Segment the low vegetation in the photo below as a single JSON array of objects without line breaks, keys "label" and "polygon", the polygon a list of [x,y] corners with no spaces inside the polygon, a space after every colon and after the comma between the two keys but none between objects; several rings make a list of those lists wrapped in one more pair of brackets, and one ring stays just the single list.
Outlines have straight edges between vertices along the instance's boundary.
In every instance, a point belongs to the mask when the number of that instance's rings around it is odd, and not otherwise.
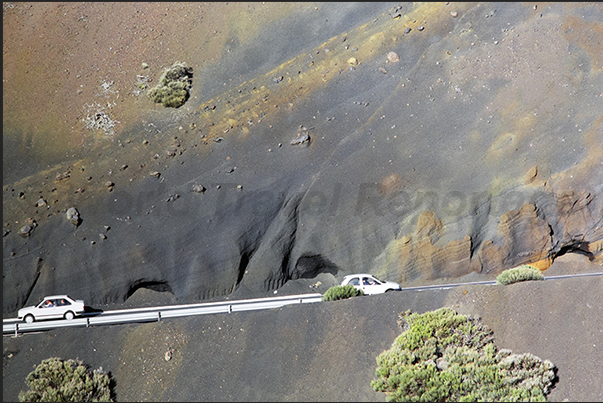
[{"label": "low vegetation", "polygon": [[186,67],[185,63],[177,62],[164,71],[159,80],[159,84],[149,90],[148,95],[155,103],[160,103],[165,106],[177,108],[183,105],[188,99],[189,95],[189,91],[192,85],[192,67]]},{"label": "low vegetation", "polygon": [[448,308],[442,308],[422,314],[407,312],[401,313],[399,323],[404,331],[394,342],[391,348],[377,357],[376,378],[370,383],[374,390],[386,393],[388,401],[544,401],[556,376],[555,367],[550,361],[541,359],[530,354],[514,354],[506,348],[498,351],[493,342],[493,332],[476,318],[465,317]]},{"label": "low vegetation", "polygon": [[349,284],[348,285],[342,286],[338,285],[331,287],[326,291],[322,297],[322,301],[334,301],[364,295],[363,291],[355,288]]},{"label": "low vegetation", "polygon": [[92,371],[81,360],[64,360],[57,357],[53,357],[42,361],[34,370],[27,375],[26,380],[30,390],[19,392],[19,402],[106,402],[113,401],[111,395],[111,381],[109,375],[100,368]]},{"label": "low vegetation", "polygon": [[497,276],[496,280],[497,284],[502,285],[506,285],[522,281],[539,280],[544,280],[544,277],[541,271],[537,268],[533,266],[529,265],[521,265],[521,266],[503,271],[502,273]]}]

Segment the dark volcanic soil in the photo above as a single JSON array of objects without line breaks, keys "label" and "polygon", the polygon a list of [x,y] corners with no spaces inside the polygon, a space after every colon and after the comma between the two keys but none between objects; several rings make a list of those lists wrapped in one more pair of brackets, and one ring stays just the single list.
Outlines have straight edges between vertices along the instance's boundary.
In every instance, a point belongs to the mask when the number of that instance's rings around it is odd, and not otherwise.
[{"label": "dark volcanic soil", "polygon": [[[603,7],[596,3],[3,3],[3,311],[5,319],[47,294],[67,293],[100,310],[325,291],[351,272],[367,272],[408,286],[494,279],[502,270],[530,262],[548,274],[599,271],[603,262]],[[427,292],[406,292],[339,302],[233,315],[214,315],[148,324],[64,330],[4,338],[3,400],[15,400],[31,367],[50,355],[79,359],[113,373],[118,401],[328,401],[385,400],[369,388],[377,354],[389,347],[398,333],[397,314],[408,309],[421,312],[447,305],[480,316],[494,329],[498,347],[535,354],[559,366],[559,383],[550,396],[552,400],[601,401],[602,284],[600,276],[497,287],[474,286]],[[151,102],[142,83],[156,84],[163,70],[178,60],[193,68],[193,86],[187,104],[174,110]],[[76,227],[64,217],[69,207],[77,207],[82,219]],[[174,350],[173,360],[164,361],[166,349]],[[19,232],[28,222],[31,231],[20,237]]]},{"label": "dark volcanic soil", "polygon": [[[598,5],[550,4],[537,10],[524,4],[454,3],[393,4],[385,3],[266,3],[203,4],[82,3],[4,4],[4,150],[3,225],[4,278],[3,311],[6,316],[50,293],[72,293],[92,304],[123,303],[140,287],[169,292],[182,303],[232,295],[255,295],[276,290],[288,282],[323,275],[338,277],[361,270],[408,285],[450,282],[470,274],[489,280],[505,269],[529,262],[545,270],[558,255],[579,250],[601,262],[603,251],[603,132],[600,111],[603,104],[598,30],[588,31],[596,23],[576,17],[603,15]],[[176,109],[153,104],[136,80],[154,80],[175,61],[184,61],[193,68],[193,85],[188,103]],[[66,219],[66,210],[76,206],[82,219],[76,227]],[[90,130],[91,119],[102,127]]]},{"label": "dark volcanic soil", "polygon": [[[603,286],[603,276],[511,284],[507,286],[462,286],[447,290],[408,291],[327,303],[304,304],[265,311],[207,315],[180,319],[168,319],[155,323],[66,329],[19,336],[5,336],[3,344],[3,401],[16,401],[19,390],[25,389],[24,378],[34,365],[51,356],[82,359],[93,367],[110,371],[116,382],[116,401],[385,401],[385,395],[373,391],[370,386],[376,366],[376,357],[390,346],[401,331],[396,322],[398,313],[409,310],[420,313],[447,305],[464,314],[477,315],[493,329],[496,347],[510,349],[515,353],[531,353],[556,365],[559,379],[549,396],[549,401],[603,401],[603,389],[599,381],[603,375],[600,364],[603,354],[600,345],[603,335],[603,304],[600,297]],[[566,255],[551,267],[551,276],[601,270],[583,257]],[[159,293],[141,290],[130,300],[136,305],[163,304],[168,301]],[[165,362],[164,355],[169,350],[173,352],[172,359]],[[300,287],[295,292],[308,292]]]}]

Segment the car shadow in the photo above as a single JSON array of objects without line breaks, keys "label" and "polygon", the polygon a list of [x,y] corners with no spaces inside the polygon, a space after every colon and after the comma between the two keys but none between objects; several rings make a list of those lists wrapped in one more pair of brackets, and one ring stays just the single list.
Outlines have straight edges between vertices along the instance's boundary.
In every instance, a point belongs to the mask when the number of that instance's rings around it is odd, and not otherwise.
[{"label": "car shadow", "polygon": [[90,307],[91,306],[85,306],[85,309],[83,315],[86,316],[94,316],[102,314],[104,312],[102,309]]}]

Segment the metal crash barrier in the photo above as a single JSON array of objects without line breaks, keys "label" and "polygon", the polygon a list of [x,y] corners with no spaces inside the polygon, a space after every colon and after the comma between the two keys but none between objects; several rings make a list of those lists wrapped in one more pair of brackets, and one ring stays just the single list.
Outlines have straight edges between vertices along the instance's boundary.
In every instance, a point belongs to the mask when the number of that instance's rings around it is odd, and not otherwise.
[{"label": "metal crash barrier", "polygon": [[66,327],[88,327],[92,326],[159,321],[166,318],[171,318],[218,313],[227,313],[276,308],[291,304],[319,302],[323,298],[320,293],[287,296],[207,303],[178,305],[144,308],[139,308],[109,311],[98,314],[85,313],[80,317],[69,320],[47,320],[31,323],[25,323],[15,319],[4,319],[3,324],[3,335],[13,334],[16,338],[20,333],[34,332]]}]

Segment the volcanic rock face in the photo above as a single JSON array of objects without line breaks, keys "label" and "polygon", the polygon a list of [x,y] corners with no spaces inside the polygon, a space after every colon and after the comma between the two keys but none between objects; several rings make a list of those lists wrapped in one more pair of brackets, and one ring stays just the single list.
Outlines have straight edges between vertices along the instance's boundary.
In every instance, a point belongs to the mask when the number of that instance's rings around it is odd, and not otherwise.
[{"label": "volcanic rock face", "polygon": [[[337,278],[353,272],[369,272],[406,286],[451,281],[471,273],[491,280],[504,269],[530,262],[545,270],[557,256],[570,252],[582,253],[598,264],[602,261],[603,223],[603,92],[600,5],[553,4],[537,12],[526,4],[445,3],[400,6],[393,12],[356,3],[327,3],[315,15],[308,12],[282,18],[281,23],[258,28],[256,39],[196,68],[191,95],[185,106],[171,111],[156,110],[150,101],[138,100],[141,119],[133,121],[94,158],[69,163],[4,185],[4,315],[49,293],[67,293],[90,304],[124,301],[141,287],[171,293],[180,301],[195,301],[222,296],[260,296],[289,282],[329,273]],[[11,229],[26,217],[34,217],[39,225],[26,238]],[[67,208],[75,206],[84,219],[77,227],[64,219]],[[59,182],[45,181],[54,171],[71,173]],[[293,147],[290,140],[300,133],[312,140]],[[316,15],[338,22],[333,25],[317,24]],[[43,195],[49,202],[42,207],[34,204]],[[314,26],[318,40],[306,29]],[[358,62],[351,67],[347,62],[353,56]],[[581,15],[600,16],[583,21]],[[390,51],[400,56],[392,62]]]}]

